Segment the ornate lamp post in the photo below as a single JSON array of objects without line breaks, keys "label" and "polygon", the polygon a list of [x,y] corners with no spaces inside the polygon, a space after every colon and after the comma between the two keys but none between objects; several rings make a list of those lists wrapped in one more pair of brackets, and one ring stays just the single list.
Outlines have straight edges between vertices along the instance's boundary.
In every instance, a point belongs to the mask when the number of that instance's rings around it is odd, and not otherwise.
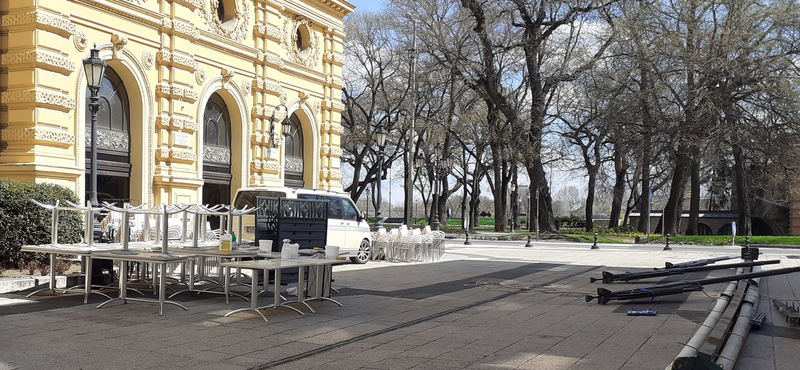
[{"label": "ornate lamp post", "polygon": [[91,187],[91,203],[92,207],[98,206],[97,195],[97,146],[96,142],[97,136],[96,126],[97,120],[97,113],[99,109],[99,100],[98,95],[103,79],[106,66],[106,62],[99,57],[99,51],[95,45],[90,51],[90,56],[82,61],[87,81],[87,85],[90,91],[90,98],[89,109],[91,113],[91,154],[90,165]]},{"label": "ornate lamp post", "polygon": [[283,108],[287,114],[281,122],[282,128],[282,135],[286,136],[291,133],[291,122],[289,118],[288,112],[288,108],[283,104],[278,104],[274,109],[270,118],[270,133],[272,137],[273,143],[274,143],[276,139],[275,130],[275,123],[274,121],[276,112],[278,112],[280,107],[284,107]]},{"label": "ornate lamp post", "polygon": [[377,189],[377,204],[375,216],[376,216],[375,228],[379,229],[383,228],[383,223],[381,217],[382,213],[381,209],[382,199],[382,177],[384,157],[384,147],[388,134],[382,125],[379,124],[376,129],[375,136],[376,134],[376,139],[379,149],[378,158]]},{"label": "ornate lamp post", "polygon": [[440,225],[439,204],[440,183],[444,174],[453,166],[453,158],[449,156],[442,158],[442,149],[438,144],[434,149],[434,153],[437,163],[434,163],[434,175],[435,187],[432,206],[435,207],[431,226],[433,230],[439,230]]}]

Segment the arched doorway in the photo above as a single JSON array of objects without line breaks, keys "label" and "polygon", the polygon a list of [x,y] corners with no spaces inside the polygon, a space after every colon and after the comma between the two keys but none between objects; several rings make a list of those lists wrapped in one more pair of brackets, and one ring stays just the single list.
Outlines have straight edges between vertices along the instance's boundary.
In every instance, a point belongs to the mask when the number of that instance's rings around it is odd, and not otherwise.
[{"label": "arched doorway", "polygon": [[285,161],[284,166],[285,178],[284,185],[288,187],[304,188],[304,139],[301,121],[296,114],[292,114],[290,120],[292,128],[289,134],[285,136]]},{"label": "arched doorway", "polygon": [[[213,93],[206,104],[204,112],[203,131],[203,177],[204,181],[202,203],[213,205],[230,203],[231,185],[231,120],[227,105],[221,96],[217,93]],[[219,219],[210,220],[212,229],[219,229]]]},{"label": "arched doorway", "polygon": [[[127,91],[120,77],[111,67],[106,67],[104,78],[98,93],[99,108],[97,114],[96,132],[97,160],[97,197],[99,202],[111,202],[119,204],[130,201],[130,184],[129,180],[131,176],[130,151],[130,107]],[[86,175],[85,188],[89,200],[91,188],[91,114],[85,114],[86,143],[85,170]],[[86,98],[86,109],[89,113],[88,103],[90,99]],[[88,86],[85,96],[91,96]]]}]

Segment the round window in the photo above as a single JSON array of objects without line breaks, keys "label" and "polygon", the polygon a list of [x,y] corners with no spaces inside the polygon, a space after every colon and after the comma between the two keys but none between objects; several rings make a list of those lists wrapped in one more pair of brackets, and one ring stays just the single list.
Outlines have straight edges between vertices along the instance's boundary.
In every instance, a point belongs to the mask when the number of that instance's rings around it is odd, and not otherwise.
[{"label": "round window", "polygon": [[236,5],[231,3],[232,0],[210,0],[211,6],[216,12],[217,20],[223,25],[231,21],[235,18],[234,10]]},{"label": "round window", "polygon": [[297,28],[295,37],[296,37],[295,43],[296,49],[299,55],[303,57],[308,53],[310,36],[310,31],[307,25],[303,24],[299,24]]}]

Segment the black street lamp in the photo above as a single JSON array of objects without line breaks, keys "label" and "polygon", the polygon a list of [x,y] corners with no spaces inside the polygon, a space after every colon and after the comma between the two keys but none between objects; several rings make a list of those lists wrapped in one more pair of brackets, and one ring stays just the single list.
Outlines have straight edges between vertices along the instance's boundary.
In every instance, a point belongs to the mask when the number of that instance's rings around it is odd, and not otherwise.
[{"label": "black street lamp", "polygon": [[382,213],[381,209],[382,197],[382,177],[384,157],[384,147],[388,134],[382,125],[379,124],[376,129],[375,136],[376,134],[376,141],[379,148],[378,159],[377,184],[377,204],[375,216],[376,216],[375,228],[379,229],[383,228],[383,223],[381,217]]},{"label": "black street lamp", "polygon": [[283,107],[286,113],[286,115],[281,122],[282,127],[281,131],[284,137],[288,136],[291,132],[291,122],[289,118],[288,112],[288,108],[283,104],[278,104],[274,109],[270,118],[270,134],[274,144],[276,139],[275,130],[275,123],[274,121],[275,117],[275,113],[280,109],[278,108]]},{"label": "black street lamp", "polygon": [[438,144],[434,149],[435,159],[439,162],[434,164],[434,174],[435,188],[432,206],[435,207],[431,226],[433,230],[439,230],[440,225],[439,204],[440,183],[444,174],[453,166],[453,158],[449,156],[442,158],[442,149]]},{"label": "black street lamp", "polygon": [[99,100],[98,95],[103,79],[106,66],[106,62],[99,57],[99,51],[95,45],[90,51],[90,56],[82,61],[87,80],[87,84],[90,91],[90,98],[89,109],[91,113],[91,156],[90,165],[91,187],[91,203],[92,207],[98,206],[97,195],[97,146],[96,142],[97,136],[96,126],[97,120],[97,113],[99,109]]}]

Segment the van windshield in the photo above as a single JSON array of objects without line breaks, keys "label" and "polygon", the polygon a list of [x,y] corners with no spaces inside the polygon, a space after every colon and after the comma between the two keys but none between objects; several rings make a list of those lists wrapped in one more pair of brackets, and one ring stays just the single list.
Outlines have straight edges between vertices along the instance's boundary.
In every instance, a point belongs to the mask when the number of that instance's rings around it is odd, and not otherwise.
[{"label": "van windshield", "polygon": [[256,201],[257,197],[268,197],[279,198],[287,196],[284,192],[263,190],[255,190],[253,191],[243,191],[238,193],[236,198],[234,202],[234,207],[238,209],[242,209],[245,205],[249,208],[256,208]]}]

